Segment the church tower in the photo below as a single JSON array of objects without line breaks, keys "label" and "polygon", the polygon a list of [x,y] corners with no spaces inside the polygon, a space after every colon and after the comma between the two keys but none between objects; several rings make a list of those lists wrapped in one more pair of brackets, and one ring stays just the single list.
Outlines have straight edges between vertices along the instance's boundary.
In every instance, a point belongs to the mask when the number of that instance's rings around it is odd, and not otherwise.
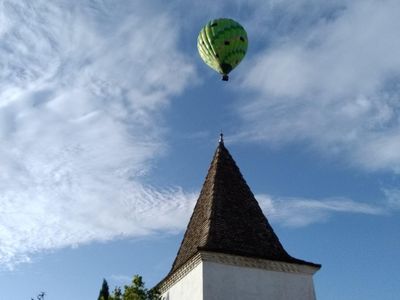
[{"label": "church tower", "polygon": [[224,145],[222,135],[217,148],[200,194],[185,233],[179,250],[169,274],[157,285],[165,300],[249,300],[261,299],[282,300],[316,300],[312,275],[320,269],[321,265],[297,259],[289,255],[283,247],[263,213],[258,203],[229,152]]}]

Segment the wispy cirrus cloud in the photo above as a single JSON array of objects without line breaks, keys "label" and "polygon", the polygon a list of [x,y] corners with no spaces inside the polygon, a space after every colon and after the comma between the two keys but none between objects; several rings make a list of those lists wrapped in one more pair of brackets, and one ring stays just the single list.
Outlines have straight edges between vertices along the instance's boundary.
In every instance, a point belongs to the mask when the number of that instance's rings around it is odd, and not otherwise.
[{"label": "wispy cirrus cloud", "polygon": [[[170,9],[184,4],[181,0],[169,4],[169,10],[162,10],[164,3],[84,1],[75,2],[55,1],[1,1],[0,7],[0,198],[0,265],[12,267],[19,262],[29,261],[32,254],[42,251],[122,237],[142,236],[157,231],[183,230],[191,213],[196,195],[178,188],[162,189],[142,184],[141,180],[152,167],[152,161],[165,152],[163,111],[173,96],[181,93],[194,77],[195,68],[178,47],[180,30],[198,31],[188,25],[189,18],[178,18],[187,12]],[[392,57],[399,46],[394,38],[397,19],[397,3],[387,0],[378,9],[375,1],[359,2],[336,1],[319,7],[315,1],[253,1],[244,4],[235,0],[217,7],[211,2],[202,2],[188,13],[197,20],[224,15],[242,15],[241,19],[252,38],[261,37],[263,49],[252,63],[248,57],[241,67],[248,79],[244,81],[244,87],[258,93],[259,97],[238,109],[245,122],[243,133],[250,139],[284,142],[310,140],[316,147],[345,154],[367,168],[395,168],[398,162],[397,145],[397,58]],[[386,209],[345,199],[304,199],[260,196],[260,201],[268,217],[282,224],[297,227],[323,221],[336,213],[382,214]],[[369,25],[364,27],[365,17],[369,13]],[[360,75],[365,76],[365,81],[356,81]],[[371,49],[376,44],[382,45],[377,49]]]},{"label": "wispy cirrus cloud", "polygon": [[60,1],[50,3],[46,1],[1,1],[0,56],[0,265],[12,267],[18,262],[29,261],[30,255],[40,251],[125,236],[137,236],[160,230],[168,231],[183,227],[176,217],[190,210],[192,194],[183,192],[180,188],[160,189],[143,185],[140,178],[152,167],[152,161],[165,151],[161,111],[167,106],[172,96],[181,93],[196,72],[185,56],[177,47],[179,27],[173,18],[149,5],[136,1],[125,3],[107,3],[103,1],[80,2]]},{"label": "wispy cirrus cloud", "polygon": [[[110,176],[110,181],[101,188],[93,184],[85,188],[74,186],[63,189],[58,187],[52,188],[39,187],[32,190],[26,190],[27,196],[16,193],[10,193],[2,196],[0,210],[2,217],[0,229],[0,238],[2,243],[0,247],[0,266],[11,268],[22,262],[29,262],[32,255],[42,251],[74,246],[96,241],[108,241],[116,238],[137,237],[148,235],[158,232],[175,232],[184,228],[187,217],[193,209],[194,201],[194,195],[185,193],[180,189],[159,190]],[[91,193],[87,193],[87,188],[92,189]]]},{"label": "wispy cirrus cloud", "polygon": [[286,197],[274,197],[263,194],[256,196],[264,212],[271,221],[290,227],[304,227],[316,223],[325,222],[336,214],[353,214],[376,215],[381,215],[386,214],[390,211],[386,205],[377,205],[359,202],[346,198],[311,199],[304,198]]},{"label": "wispy cirrus cloud", "polygon": [[[243,87],[255,93],[253,99],[247,98],[238,110],[243,122],[241,138],[246,137],[250,140],[279,144],[297,142],[305,142],[326,155],[339,155],[353,164],[369,170],[390,170],[398,173],[400,166],[400,158],[398,149],[400,132],[399,109],[400,88],[398,82],[400,74],[400,60],[397,54],[400,50],[400,42],[397,31],[400,24],[400,7],[397,1],[336,1],[326,4],[313,5],[315,1],[300,1],[296,10],[287,9],[285,14],[274,27],[267,28],[263,34],[268,42],[247,65],[243,77]],[[275,12],[284,11],[280,4],[286,1],[276,1]],[[306,21],[296,21],[303,10],[306,14]],[[259,20],[257,24],[265,24],[265,20]],[[276,30],[281,33],[281,38],[275,34]],[[297,23],[302,30],[297,30]]]},{"label": "wispy cirrus cloud", "polygon": [[387,204],[391,209],[396,210],[400,209],[400,189],[396,188],[386,188],[382,190],[387,200]]}]

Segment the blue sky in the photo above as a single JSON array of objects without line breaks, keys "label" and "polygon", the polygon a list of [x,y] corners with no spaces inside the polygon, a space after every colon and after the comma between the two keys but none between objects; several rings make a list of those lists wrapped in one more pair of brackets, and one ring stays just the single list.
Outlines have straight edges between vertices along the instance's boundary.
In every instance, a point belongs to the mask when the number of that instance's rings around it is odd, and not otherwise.
[{"label": "blue sky", "polygon": [[[398,34],[400,23],[400,3],[394,0],[374,1],[260,0],[238,1],[76,1],[0,1],[0,279],[1,299],[14,300],[29,299],[44,289],[50,299],[95,300],[103,278],[107,278],[111,286],[127,284],[133,274],[142,274],[149,286],[158,282],[169,271],[209,165],[221,130],[225,133],[227,146],[285,247],[292,256],[323,264],[315,279],[317,299],[396,299],[400,293],[397,275],[400,265],[400,175],[400,40]],[[197,33],[206,22],[217,17],[233,17],[247,29],[250,43],[246,58],[232,73],[227,84],[201,61],[196,48]]]}]

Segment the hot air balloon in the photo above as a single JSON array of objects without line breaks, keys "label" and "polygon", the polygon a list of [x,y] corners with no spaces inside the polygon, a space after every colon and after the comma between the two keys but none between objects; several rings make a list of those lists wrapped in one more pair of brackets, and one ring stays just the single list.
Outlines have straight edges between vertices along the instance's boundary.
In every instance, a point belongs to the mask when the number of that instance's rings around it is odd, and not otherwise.
[{"label": "hot air balloon", "polygon": [[240,62],[245,56],[248,46],[248,40],[246,31],[241,25],[232,19],[220,18],[208,22],[201,30],[198,37],[197,45],[199,53],[203,61],[214,70],[222,74],[222,80],[227,81],[229,79],[228,75]]}]

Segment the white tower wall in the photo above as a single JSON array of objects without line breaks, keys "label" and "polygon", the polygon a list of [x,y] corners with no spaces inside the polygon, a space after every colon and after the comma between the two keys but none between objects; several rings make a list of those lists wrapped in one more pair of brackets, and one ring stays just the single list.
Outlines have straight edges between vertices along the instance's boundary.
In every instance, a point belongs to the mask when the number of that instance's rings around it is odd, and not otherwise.
[{"label": "white tower wall", "polygon": [[204,264],[200,263],[195,267],[188,273],[182,278],[174,283],[167,291],[162,294],[162,300],[203,300],[203,265]]},{"label": "white tower wall", "polygon": [[212,262],[204,262],[203,271],[204,300],[219,300],[223,299],[236,300],[254,300],[258,299],[285,300],[315,300],[315,295],[312,277],[310,274],[291,273],[276,271],[271,271],[262,269],[228,265]]},{"label": "white tower wall", "polygon": [[264,299],[273,300],[316,300],[312,275],[319,269],[315,267],[282,262],[251,258],[222,254],[207,252],[209,253],[200,253],[179,270],[174,276],[165,281],[161,288],[163,300],[260,300]]}]

